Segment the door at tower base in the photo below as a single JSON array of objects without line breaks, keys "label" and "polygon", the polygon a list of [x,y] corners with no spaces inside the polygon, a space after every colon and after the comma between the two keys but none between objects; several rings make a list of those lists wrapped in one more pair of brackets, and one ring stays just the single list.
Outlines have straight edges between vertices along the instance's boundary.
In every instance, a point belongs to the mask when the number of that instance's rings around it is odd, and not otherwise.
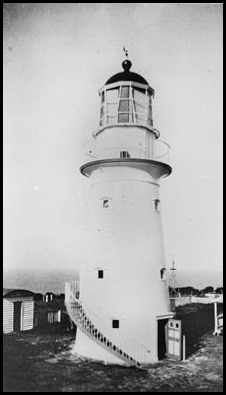
[{"label": "door at tower base", "polygon": [[166,340],[167,333],[167,329],[168,319],[162,319],[157,321],[158,329],[157,327],[158,333],[158,359],[161,360],[165,358],[166,357],[167,349],[167,343],[166,345],[167,338]]}]

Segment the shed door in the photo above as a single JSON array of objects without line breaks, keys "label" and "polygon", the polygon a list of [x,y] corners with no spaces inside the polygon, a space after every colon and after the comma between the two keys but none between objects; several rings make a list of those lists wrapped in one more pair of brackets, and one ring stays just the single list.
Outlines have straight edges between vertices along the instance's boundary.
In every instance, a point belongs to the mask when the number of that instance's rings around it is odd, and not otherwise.
[{"label": "shed door", "polygon": [[14,310],[13,327],[13,331],[16,332],[20,331],[21,327],[21,308],[22,302],[20,301],[16,301],[18,302],[14,302]]}]

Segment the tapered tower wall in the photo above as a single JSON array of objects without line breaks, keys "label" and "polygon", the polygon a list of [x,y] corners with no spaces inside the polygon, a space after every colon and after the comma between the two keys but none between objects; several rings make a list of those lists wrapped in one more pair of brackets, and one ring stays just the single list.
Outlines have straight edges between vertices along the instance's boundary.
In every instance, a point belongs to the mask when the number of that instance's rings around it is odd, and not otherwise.
[{"label": "tapered tower wall", "polygon": [[[159,183],[148,173],[149,165],[146,166],[146,170],[139,169],[139,162],[136,168],[130,167],[125,163],[120,166],[98,167],[92,173],[87,209],[89,240],[92,240],[88,247],[90,251],[90,259],[81,273],[81,283],[80,288],[81,298],[98,317],[104,321],[114,336],[127,336],[149,348],[154,359],[156,359],[156,316],[161,315],[167,315],[170,311],[167,285],[165,279],[161,277],[161,270],[165,267],[165,263],[161,215],[161,210],[156,210],[155,201],[159,199]],[[112,329],[112,319],[118,319],[120,323],[120,328]],[[98,270],[103,270],[104,278],[98,279]],[[107,208],[103,206],[103,200],[108,200]]]}]

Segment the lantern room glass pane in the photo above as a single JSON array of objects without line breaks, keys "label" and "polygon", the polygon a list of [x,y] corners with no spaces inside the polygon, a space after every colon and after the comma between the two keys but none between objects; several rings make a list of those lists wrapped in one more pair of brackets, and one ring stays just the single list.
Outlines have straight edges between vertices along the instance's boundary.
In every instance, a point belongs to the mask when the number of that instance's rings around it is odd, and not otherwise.
[{"label": "lantern room glass pane", "polygon": [[107,93],[107,102],[109,103],[113,103],[118,101],[118,89],[110,89],[112,90],[109,90],[105,93]]},{"label": "lantern room glass pane", "polygon": [[128,112],[129,110],[129,101],[127,100],[120,100],[119,107],[119,112]]},{"label": "lantern room glass pane", "polygon": [[113,117],[107,116],[107,123],[108,125],[112,125],[117,123],[117,117]]},{"label": "lantern room glass pane", "polygon": [[133,112],[133,108],[132,101],[130,100],[121,99],[119,105],[119,109],[118,122],[121,123],[129,123],[127,122],[133,123],[134,121]]},{"label": "lantern room glass pane", "polygon": [[102,126],[104,121],[104,116],[105,110],[104,106],[101,106],[100,115],[100,126]]},{"label": "lantern room glass pane", "polygon": [[153,126],[153,121],[152,117],[153,119],[152,108],[152,101],[150,95],[149,97],[148,112],[148,121],[149,125]]},{"label": "lantern room glass pane", "polygon": [[113,104],[108,104],[107,107],[107,112],[108,116],[117,116],[118,106],[118,104],[111,103]]},{"label": "lantern room glass pane", "polygon": [[127,86],[122,86],[121,91],[121,98],[129,98],[129,88],[131,87]]},{"label": "lantern room glass pane", "polygon": [[152,126],[153,121],[152,120],[152,108],[153,107],[149,106],[148,113],[148,121]]},{"label": "lantern room glass pane", "polygon": [[134,105],[135,109],[137,115],[142,116],[146,115],[145,114],[146,111],[147,113],[147,109],[145,109],[145,107],[139,103],[136,103],[135,101]]},{"label": "lantern room glass pane", "polygon": [[101,106],[100,117],[102,118],[104,115],[104,106]]},{"label": "lantern room glass pane", "polygon": [[135,101],[134,105],[136,114],[136,120],[138,123],[143,122],[147,122],[148,118],[148,109],[144,107],[139,103],[136,103]]},{"label": "lantern room glass pane", "polygon": [[144,102],[146,96],[145,94],[145,90],[143,89],[138,88],[134,88],[133,91],[133,96],[135,100],[139,101]]},{"label": "lantern room glass pane", "polygon": [[129,121],[129,113],[122,113],[118,115],[118,122],[121,123],[128,123]]},{"label": "lantern room glass pane", "polygon": [[138,88],[134,88],[133,91],[134,104],[135,112],[135,118],[137,123],[144,123],[151,124],[151,110],[149,106],[150,106],[150,99],[149,95],[146,94],[146,90]]}]

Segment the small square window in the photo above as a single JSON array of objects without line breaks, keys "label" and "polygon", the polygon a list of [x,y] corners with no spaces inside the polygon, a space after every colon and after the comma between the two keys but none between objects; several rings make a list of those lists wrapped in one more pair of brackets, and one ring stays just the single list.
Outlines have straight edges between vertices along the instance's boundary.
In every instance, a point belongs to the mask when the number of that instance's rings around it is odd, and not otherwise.
[{"label": "small square window", "polygon": [[119,320],[114,319],[113,321],[112,319],[112,328],[117,329],[119,328]]},{"label": "small square window", "polygon": [[102,270],[98,270],[98,277],[99,279],[103,279],[104,277],[104,271]]},{"label": "small square window", "polygon": [[103,199],[103,208],[108,208],[109,206],[109,200],[107,199]]}]

